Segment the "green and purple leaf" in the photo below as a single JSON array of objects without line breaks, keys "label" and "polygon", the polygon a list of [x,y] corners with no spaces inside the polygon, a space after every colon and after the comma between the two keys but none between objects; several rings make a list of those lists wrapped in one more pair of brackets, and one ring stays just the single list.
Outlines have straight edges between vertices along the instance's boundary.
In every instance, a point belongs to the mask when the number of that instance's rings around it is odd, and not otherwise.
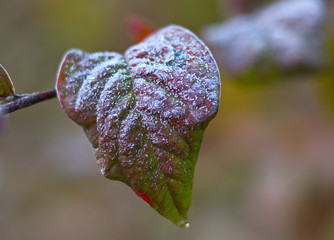
[{"label": "green and purple leaf", "polygon": [[220,94],[220,77],[216,63],[207,47],[191,32],[181,27],[172,25],[164,28],[152,34],[142,42],[128,49],[124,55],[112,52],[101,52],[89,54],[79,50],[71,50],[65,55],[60,67],[56,86],[59,100],[66,113],[84,129],[95,151],[98,165],[103,175],[110,179],[122,181],[132,188],[135,193],[161,214],[180,226],[185,226],[187,222],[187,213],[191,203],[194,170],[205,128],[218,111]]}]

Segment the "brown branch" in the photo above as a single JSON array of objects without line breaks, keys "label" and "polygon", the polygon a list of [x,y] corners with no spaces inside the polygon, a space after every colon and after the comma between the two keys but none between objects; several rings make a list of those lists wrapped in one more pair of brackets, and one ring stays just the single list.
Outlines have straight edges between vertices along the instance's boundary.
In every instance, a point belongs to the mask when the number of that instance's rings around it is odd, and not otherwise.
[{"label": "brown branch", "polygon": [[45,100],[53,98],[57,96],[56,91],[53,89],[44,91],[29,94],[19,95],[15,95],[13,100],[7,103],[0,105],[0,113],[5,114],[7,114],[23,108],[27,107]]}]

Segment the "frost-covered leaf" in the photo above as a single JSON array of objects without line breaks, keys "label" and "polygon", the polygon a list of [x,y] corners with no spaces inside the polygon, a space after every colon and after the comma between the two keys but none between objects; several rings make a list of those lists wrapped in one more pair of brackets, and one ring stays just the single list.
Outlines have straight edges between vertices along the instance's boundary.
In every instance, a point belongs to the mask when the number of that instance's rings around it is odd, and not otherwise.
[{"label": "frost-covered leaf", "polygon": [[[5,98],[10,97],[8,96],[13,96],[15,91],[14,88],[14,87],[9,75],[3,66],[0,63],[0,98]],[[1,103],[1,99],[0,100],[0,105]]]},{"label": "frost-covered leaf", "polygon": [[312,68],[319,66],[322,62],[322,41],[326,11],[325,5],[323,1],[315,0],[281,0],[265,7],[258,12],[255,17],[255,23],[258,25],[265,35],[273,58],[277,63],[285,69],[289,69],[302,66]]},{"label": "frost-covered leaf", "polygon": [[60,102],[67,115],[83,127],[95,151],[98,165],[105,177],[123,182],[132,188],[135,193],[161,214],[180,226],[185,226],[192,197],[192,186],[194,170],[205,128],[218,111],[220,92],[220,78],[217,66],[208,49],[193,33],[179,26],[169,26],[151,35],[142,42],[128,49],[124,55],[112,52],[101,52],[89,54],[78,50],[71,50],[65,55],[60,67],[56,88]]},{"label": "frost-covered leaf", "polygon": [[259,10],[252,14],[238,16],[225,22],[207,26],[202,32],[203,38],[208,45],[212,48],[213,52],[222,68],[233,76],[238,76],[249,73],[250,69],[256,67],[260,71],[267,66],[268,60],[284,71],[289,71],[301,68],[313,69],[322,65],[324,60],[322,55],[323,47],[322,40],[324,29],[324,22],[326,13],[326,9],[323,1],[315,0],[282,0],[273,3]]}]

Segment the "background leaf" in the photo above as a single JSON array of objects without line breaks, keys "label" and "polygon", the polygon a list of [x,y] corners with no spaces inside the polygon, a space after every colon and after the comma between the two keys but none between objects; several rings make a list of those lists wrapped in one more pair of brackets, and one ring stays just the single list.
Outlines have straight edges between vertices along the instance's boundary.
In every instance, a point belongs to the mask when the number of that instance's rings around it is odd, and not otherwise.
[{"label": "background leaf", "polygon": [[146,20],[141,17],[134,15],[127,17],[127,27],[133,42],[134,43],[138,43],[142,41],[151,34],[157,30],[157,27],[156,27],[150,22]]},{"label": "background leaf", "polygon": [[211,48],[219,64],[230,77],[248,85],[271,82],[287,77],[283,75],[299,74],[303,74],[309,70],[316,70],[323,66],[324,62],[323,49],[323,38],[325,31],[326,7],[323,1],[316,1],[312,0],[302,1],[297,0],[293,1],[276,1],[255,11],[251,14],[247,14],[239,15],[226,21],[206,26],[202,31],[202,36],[204,40]]},{"label": "background leaf", "polygon": [[147,202],[161,214],[180,226],[185,226],[192,197],[192,186],[194,170],[205,128],[218,111],[220,92],[220,78],[217,66],[208,49],[193,33],[179,26],[169,26],[153,34],[141,43],[128,49],[123,57],[119,53],[108,52],[88,54],[78,50],[71,50],[65,55],[59,71],[57,86],[59,100],[66,113],[75,121],[83,127],[94,148],[98,164],[104,176],[111,179],[122,181],[131,187],[137,195]]},{"label": "background leaf", "polygon": [[14,87],[9,75],[3,66],[0,63],[0,97],[2,98],[6,98],[6,97],[14,95],[15,92]]}]

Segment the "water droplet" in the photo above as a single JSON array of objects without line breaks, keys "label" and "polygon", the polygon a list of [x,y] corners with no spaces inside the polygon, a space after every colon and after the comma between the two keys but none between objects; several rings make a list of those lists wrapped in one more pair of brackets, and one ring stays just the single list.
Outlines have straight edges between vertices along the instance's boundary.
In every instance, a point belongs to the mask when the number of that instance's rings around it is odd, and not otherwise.
[{"label": "water droplet", "polygon": [[188,222],[185,224],[185,228],[188,229],[189,229],[190,225]]}]

